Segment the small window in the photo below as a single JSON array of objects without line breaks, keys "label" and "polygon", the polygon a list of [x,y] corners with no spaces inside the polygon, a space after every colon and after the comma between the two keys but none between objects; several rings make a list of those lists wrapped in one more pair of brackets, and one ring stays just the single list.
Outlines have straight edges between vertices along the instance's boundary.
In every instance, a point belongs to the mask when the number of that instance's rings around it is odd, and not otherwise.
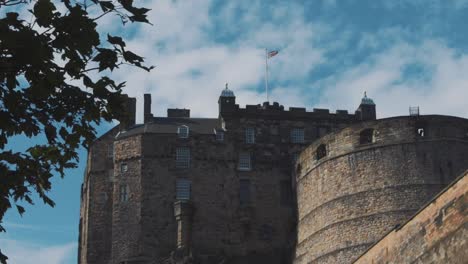
[{"label": "small window", "polygon": [[108,199],[108,196],[106,192],[100,192],[98,197],[98,201],[101,203],[106,203]]},{"label": "small window", "polygon": [[108,145],[107,153],[107,157],[109,158],[113,158],[113,151],[114,147],[113,144],[109,144],[111,145]]},{"label": "small window", "polygon": [[416,131],[418,136],[420,137],[424,137],[425,135],[425,129],[423,128],[417,128],[417,129]]},{"label": "small window", "polygon": [[238,169],[240,170],[247,171],[251,170],[251,157],[250,153],[241,153],[239,156],[239,160]]},{"label": "small window", "polygon": [[369,128],[371,129],[366,129],[360,132],[360,144],[367,144],[374,143],[375,140],[374,135],[374,129],[373,129]]},{"label": "small window", "polygon": [[246,179],[242,179],[241,181],[240,179],[240,189],[239,191],[240,205],[243,206],[249,205],[251,203],[251,199],[250,180]]},{"label": "small window", "polygon": [[189,168],[190,166],[190,149],[187,147],[178,147],[176,150],[176,167],[179,168]]},{"label": "small window", "polygon": [[177,179],[176,182],[176,199],[179,200],[190,200],[191,188],[191,181],[186,179]]},{"label": "small window", "polygon": [[115,170],[112,169],[108,170],[108,177],[110,182],[113,182],[114,180],[114,171]]},{"label": "small window", "polygon": [[293,128],[291,131],[290,136],[292,144],[293,143],[304,143],[304,129],[302,128]]},{"label": "small window", "polygon": [[318,146],[316,152],[316,159],[319,160],[323,158],[327,155],[326,146],[327,145],[322,144]]},{"label": "small window", "polygon": [[255,129],[253,128],[246,128],[245,131],[245,142],[248,144],[254,144],[255,142]]},{"label": "small window", "polygon": [[219,130],[217,131],[216,132],[216,140],[219,141],[224,141],[224,131],[220,130]]},{"label": "small window", "polygon": [[126,163],[122,163],[121,166],[121,173],[126,173],[128,170],[128,165]]},{"label": "small window", "polygon": [[128,201],[129,195],[129,190],[128,185],[120,185],[120,191],[119,196],[120,202],[124,202]]},{"label": "small window", "polygon": [[327,134],[329,131],[330,130],[329,127],[318,127],[317,130],[318,137],[321,137]]},{"label": "small window", "polygon": [[287,180],[285,180],[280,182],[280,204],[283,206],[288,206],[292,205],[292,190],[291,181]]},{"label": "small window", "polygon": [[188,138],[189,136],[189,127],[185,125],[183,125],[178,127],[178,137],[181,138]]}]

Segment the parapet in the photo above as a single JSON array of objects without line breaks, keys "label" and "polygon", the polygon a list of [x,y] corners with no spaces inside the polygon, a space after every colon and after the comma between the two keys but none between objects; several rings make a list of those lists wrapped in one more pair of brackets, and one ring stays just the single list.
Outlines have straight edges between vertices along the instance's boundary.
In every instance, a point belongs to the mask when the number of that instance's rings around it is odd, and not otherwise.
[{"label": "parapet", "polygon": [[246,105],[246,107],[242,108],[237,105],[228,111],[221,112],[221,116],[225,118],[253,118],[262,119],[262,118],[291,120],[302,119],[341,119],[339,120],[347,119],[351,121],[358,120],[355,114],[349,114],[347,110],[336,110],[336,114],[327,109],[314,108],[312,111],[307,111],[307,109],[303,107],[290,107],[285,111],[285,107],[277,102],[269,103],[271,102],[264,102],[263,104],[251,105]]}]

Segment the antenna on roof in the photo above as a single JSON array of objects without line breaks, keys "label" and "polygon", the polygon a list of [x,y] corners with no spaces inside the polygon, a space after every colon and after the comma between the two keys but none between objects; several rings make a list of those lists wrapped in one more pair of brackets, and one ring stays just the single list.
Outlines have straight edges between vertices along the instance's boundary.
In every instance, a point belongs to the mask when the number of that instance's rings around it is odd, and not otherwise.
[{"label": "antenna on roof", "polygon": [[410,116],[419,116],[420,112],[419,114],[419,106],[415,106],[415,107],[410,106],[409,108],[409,112]]}]

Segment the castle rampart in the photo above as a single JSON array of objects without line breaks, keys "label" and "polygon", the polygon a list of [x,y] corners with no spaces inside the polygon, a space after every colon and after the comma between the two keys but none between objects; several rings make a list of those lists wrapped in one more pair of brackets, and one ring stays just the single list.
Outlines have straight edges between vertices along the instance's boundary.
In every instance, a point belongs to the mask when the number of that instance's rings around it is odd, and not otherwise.
[{"label": "castle rampart", "polygon": [[330,134],[315,142],[300,154],[297,168],[298,236],[295,263],[348,263],[360,254],[393,227],[404,222],[426,202],[468,167],[468,120],[459,118],[440,116],[413,116],[411,117],[398,117],[355,124],[334,133]]}]

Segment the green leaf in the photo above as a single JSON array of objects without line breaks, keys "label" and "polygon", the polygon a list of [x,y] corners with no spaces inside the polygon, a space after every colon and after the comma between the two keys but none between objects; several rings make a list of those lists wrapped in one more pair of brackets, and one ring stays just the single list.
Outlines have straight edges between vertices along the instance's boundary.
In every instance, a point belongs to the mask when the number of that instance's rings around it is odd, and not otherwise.
[{"label": "green leaf", "polygon": [[108,42],[114,45],[118,45],[122,47],[122,48],[125,47],[125,43],[122,39],[121,37],[114,37],[108,34],[107,37],[108,35]]},{"label": "green leaf", "polygon": [[23,215],[25,211],[24,207],[20,206],[21,205],[16,205],[18,212],[21,216]]},{"label": "green leaf", "polygon": [[131,63],[142,62],[143,62],[143,58],[137,55],[130,51],[125,51],[123,54],[125,60]]},{"label": "green leaf", "polygon": [[[7,264],[8,257],[3,254],[2,253],[0,249],[0,263],[3,264]],[[3,229],[1,226],[0,229]]]},{"label": "green leaf", "polygon": [[116,66],[117,68],[116,64],[118,60],[117,53],[114,51],[109,49],[101,48],[97,48],[97,49],[100,53],[93,58],[93,61],[95,61],[99,62],[99,72],[108,68],[112,71]]},{"label": "green leaf", "polygon": [[56,130],[54,126],[50,125],[46,125],[45,128],[45,132],[48,142],[51,144],[55,143],[56,136]]},{"label": "green leaf", "polygon": [[114,10],[115,8],[115,7],[112,3],[111,1],[99,1],[100,6],[104,13],[105,12],[106,12],[110,10]]},{"label": "green leaf", "polygon": [[83,84],[87,87],[92,87],[90,88],[94,87],[95,84],[92,81],[88,76],[84,75],[83,76]]},{"label": "green leaf", "polygon": [[49,0],[38,0],[33,9],[34,14],[36,17],[37,24],[40,26],[47,27],[51,24],[53,16],[53,11],[56,10],[55,5]]}]

